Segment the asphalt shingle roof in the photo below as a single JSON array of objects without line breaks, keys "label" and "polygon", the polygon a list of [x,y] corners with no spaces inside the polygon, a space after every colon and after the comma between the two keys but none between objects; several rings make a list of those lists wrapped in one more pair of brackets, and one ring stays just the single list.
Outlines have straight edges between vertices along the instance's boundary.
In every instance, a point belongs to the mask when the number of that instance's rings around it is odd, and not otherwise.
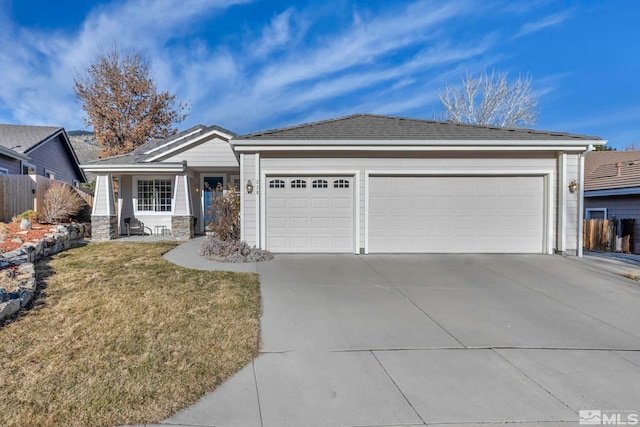
[{"label": "asphalt shingle roof", "polygon": [[[121,155],[113,156],[87,163],[87,165],[107,165],[111,164],[116,165],[124,165],[141,163],[148,159],[158,155],[175,147],[197,138],[203,134],[212,130],[217,130],[235,137],[236,134],[219,126],[214,125],[207,127],[203,125],[197,125],[176,134],[166,139],[152,139],[129,153]],[[159,149],[162,145],[166,145]]]},{"label": "asphalt shingle roof", "polygon": [[259,132],[237,137],[233,141],[250,140],[568,140],[573,139],[602,140],[598,137],[559,132],[543,131],[524,129],[512,129],[489,126],[464,124],[368,114],[356,114],[348,116],[283,128]]},{"label": "asphalt shingle roof", "polygon": [[[630,151],[628,152],[599,152],[587,154],[586,161],[595,154],[605,154],[612,153],[625,154],[620,156],[600,156],[601,159],[615,159],[613,162],[598,164],[587,173],[585,168],[585,191],[623,188],[636,187],[640,187],[640,151]],[[595,162],[592,158],[591,165]]]},{"label": "asphalt shingle roof", "polygon": [[20,153],[24,154],[62,129],[62,127],[40,126],[19,125],[11,124],[0,124],[0,145]]}]

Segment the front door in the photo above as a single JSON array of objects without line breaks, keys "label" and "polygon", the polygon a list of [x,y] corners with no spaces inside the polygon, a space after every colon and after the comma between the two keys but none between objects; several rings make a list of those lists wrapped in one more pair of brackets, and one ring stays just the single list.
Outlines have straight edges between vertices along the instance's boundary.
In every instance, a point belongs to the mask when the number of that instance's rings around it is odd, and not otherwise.
[{"label": "front door", "polygon": [[204,211],[203,214],[204,222],[203,226],[205,231],[207,231],[209,227],[209,223],[212,219],[210,213],[214,195],[218,184],[224,186],[224,176],[205,176],[203,179],[203,207]]}]

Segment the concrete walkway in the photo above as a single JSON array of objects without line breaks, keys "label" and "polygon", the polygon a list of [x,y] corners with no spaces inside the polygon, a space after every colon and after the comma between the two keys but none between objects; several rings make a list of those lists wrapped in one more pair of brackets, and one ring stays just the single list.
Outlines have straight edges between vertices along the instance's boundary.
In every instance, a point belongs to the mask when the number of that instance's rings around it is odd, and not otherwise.
[{"label": "concrete walkway", "polygon": [[[593,264],[558,256],[524,255],[278,255],[275,260],[253,266],[260,275],[263,303],[261,356],[193,406],[162,422],[161,426],[393,426],[441,424],[551,426],[577,425],[580,409],[640,412],[640,283],[609,273]],[[197,243],[190,242],[167,254],[167,259],[193,268],[212,267],[196,256]]]}]

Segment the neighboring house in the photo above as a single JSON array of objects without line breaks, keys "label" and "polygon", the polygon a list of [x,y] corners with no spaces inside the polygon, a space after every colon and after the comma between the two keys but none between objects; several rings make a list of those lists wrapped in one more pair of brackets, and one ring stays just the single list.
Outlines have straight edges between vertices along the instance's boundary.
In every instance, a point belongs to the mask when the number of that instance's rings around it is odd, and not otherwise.
[{"label": "neighboring house", "polygon": [[[169,224],[174,233],[186,238],[193,233],[185,217],[195,216],[202,231],[207,200],[204,183],[238,182],[241,196],[241,237],[251,245],[278,252],[406,253],[410,252],[525,253],[581,253],[583,153],[606,142],[597,137],[553,132],[459,124],[363,114],[240,136],[216,127],[191,129],[164,141],[153,141],[130,155],[101,160],[83,168],[99,174],[93,215],[95,238],[112,238],[123,231],[121,219],[126,215],[141,216],[147,226]],[[133,206],[133,211],[116,213],[109,182],[113,176],[119,177],[120,205]],[[199,148],[209,143],[210,149]]]},{"label": "neighboring house", "polygon": [[85,177],[65,130],[61,127],[33,126],[6,124],[0,124],[0,173],[7,174],[27,174],[44,176],[69,183],[76,186],[85,181]]},{"label": "neighboring house", "polygon": [[608,152],[594,152],[587,154],[585,162],[585,190],[584,194],[585,218],[590,219],[599,219],[603,218],[614,219],[635,219],[634,233],[633,238],[634,242],[638,242],[640,237],[640,151],[612,151]]},{"label": "neighboring house", "polygon": [[28,162],[30,158],[2,145],[0,145],[0,175],[5,174],[21,174],[21,166],[22,162]]}]

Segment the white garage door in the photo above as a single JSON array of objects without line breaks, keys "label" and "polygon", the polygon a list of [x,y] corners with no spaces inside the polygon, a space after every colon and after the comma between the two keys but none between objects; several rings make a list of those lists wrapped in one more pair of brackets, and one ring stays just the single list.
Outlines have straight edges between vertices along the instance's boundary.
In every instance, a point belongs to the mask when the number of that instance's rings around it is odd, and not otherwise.
[{"label": "white garage door", "polygon": [[476,253],[543,253],[544,213],[544,180],[542,176],[483,176],[441,177],[371,177],[369,183],[369,252]]},{"label": "white garage door", "polygon": [[354,252],[354,192],[353,177],[320,177],[267,177],[266,184],[267,189],[266,202],[266,249],[276,252]]}]

